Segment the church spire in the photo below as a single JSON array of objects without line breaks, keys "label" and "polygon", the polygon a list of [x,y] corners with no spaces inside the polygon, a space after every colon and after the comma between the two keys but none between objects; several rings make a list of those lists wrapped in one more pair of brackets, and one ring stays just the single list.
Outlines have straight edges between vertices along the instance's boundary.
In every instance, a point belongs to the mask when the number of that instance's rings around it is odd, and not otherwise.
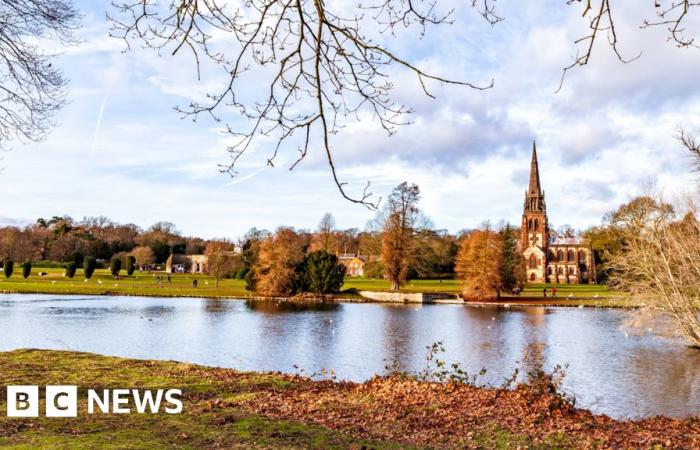
[{"label": "church spire", "polygon": [[531,195],[541,195],[541,189],[540,182],[536,149],[536,145],[534,139],[533,141],[532,154],[530,176],[528,194]]},{"label": "church spire", "polygon": [[528,211],[532,212],[537,211],[546,211],[544,196],[544,193],[541,188],[539,174],[535,140],[533,144],[530,175],[529,184],[525,197],[525,203],[524,208],[526,212]]}]

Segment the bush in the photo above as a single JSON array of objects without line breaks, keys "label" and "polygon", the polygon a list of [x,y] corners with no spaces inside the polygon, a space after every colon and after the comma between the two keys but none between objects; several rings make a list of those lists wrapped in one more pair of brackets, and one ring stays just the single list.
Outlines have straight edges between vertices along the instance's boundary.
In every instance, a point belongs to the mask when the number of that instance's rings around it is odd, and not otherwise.
[{"label": "bush", "polygon": [[237,270],[234,276],[235,279],[241,280],[245,280],[248,273],[249,273],[250,269],[245,267],[241,267],[241,268]]},{"label": "bush", "polygon": [[245,275],[244,277],[246,284],[246,290],[255,292],[256,290],[256,280],[255,275],[253,270],[248,270]]},{"label": "bush", "polygon": [[343,283],[346,270],[345,266],[339,263],[336,256],[325,251],[320,250],[309,253],[305,258],[303,265],[303,273],[302,277],[301,290],[318,294],[323,294],[337,292],[339,291]]},{"label": "bush", "polygon": [[5,260],[4,265],[4,274],[6,278],[10,278],[13,272],[14,264],[12,260]]},{"label": "bush", "polygon": [[127,263],[126,264],[127,276],[132,276],[136,268],[136,259],[134,256],[130,255],[126,258]]},{"label": "bush", "polygon": [[113,277],[118,277],[120,271],[122,266],[122,262],[120,257],[116,255],[112,257],[110,264],[110,271]]},{"label": "bush", "polygon": [[31,273],[32,265],[32,263],[27,261],[22,264],[22,275],[25,279],[29,277]]},{"label": "bush", "polygon": [[96,262],[95,258],[91,257],[85,257],[83,266],[85,278],[87,279],[91,278],[96,268]]},{"label": "bush", "polygon": [[74,277],[77,270],[78,265],[74,262],[71,262],[66,265],[65,276],[71,279]]}]

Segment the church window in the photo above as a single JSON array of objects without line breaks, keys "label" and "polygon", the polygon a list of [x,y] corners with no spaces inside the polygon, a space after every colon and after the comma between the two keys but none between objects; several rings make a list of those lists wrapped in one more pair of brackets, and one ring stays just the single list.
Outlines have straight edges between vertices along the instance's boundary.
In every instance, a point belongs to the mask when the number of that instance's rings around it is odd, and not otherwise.
[{"label": "church window", "polygon": [[536,280],[536,276],[533,272],[530,276],[530,281],[534,281],[533,282]]},{"label": "church window", "polygon": [[529,262],[530,268],[537,268],[537,259],[535,255],[533,254],[531,254],[529,258]]},{"label": "church window", "polygon": [[539,221],[536,217],[534,220],[534,230],[538,230],[539,228]]}]

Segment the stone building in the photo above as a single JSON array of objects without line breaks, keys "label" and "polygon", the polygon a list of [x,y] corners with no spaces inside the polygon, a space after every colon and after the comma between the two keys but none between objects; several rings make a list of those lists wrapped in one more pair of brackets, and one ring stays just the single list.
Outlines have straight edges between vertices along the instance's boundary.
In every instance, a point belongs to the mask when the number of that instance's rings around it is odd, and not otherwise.
[{"label": "stone building", "polygon": [[364,276],[364,268],[366,261],[366,257],[356,254],[346,253],[338,255],[338,261],[346,267],[346,275],[351,276]]},{"label": "stone building", "polygon": [[166,273],[190,273],[194,274],[199,273],[208,273],[208,256],[201,254],[195,255],[171,254],[166,263]]},{"label": "stone building", "polygon": [[592,247],[581,239],[574,237],[551,236],[549,227],[544,192],[541,188],[535,142],[533,142],[530,176],[528,188],[525,195],[524,210],[522,217],[521,234],[521,247],[526,264],[527,282],[534,283],[560,283],[564,284],[595,283],[595,266]]}]

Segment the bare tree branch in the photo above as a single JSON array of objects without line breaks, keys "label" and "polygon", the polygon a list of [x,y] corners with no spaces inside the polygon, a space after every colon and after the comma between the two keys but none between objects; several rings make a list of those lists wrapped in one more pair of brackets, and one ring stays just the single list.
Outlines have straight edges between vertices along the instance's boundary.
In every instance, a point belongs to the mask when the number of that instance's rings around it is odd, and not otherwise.
[{"label": "bare tree branch", "polygon": [[[493,86],[493,80],[482,85],[443,77],[426,71],[370,37],[370,30],[392,34],[398,29],[418,27],[423,34],[426,27],[452,23],[452,11],[439,11],[436,0],[371,0],[365,5],[347,6],[344,13],[331,10],[324,0],[252,0],[228,3],[224,6],[212,0],[177,0],[166,6],[159,6],[155,0],[133,0],[114,4],[116,13],[110,16],[113,36],[124,39],[129,49],[136,43],[144,47],[173,54],[186,50],[192,54],[199,74],[205,60],[225,69],[228,81],[222,90],[208,94],[205,102],[192,101],[188,107],[177,107],[181,114],[194,120],[203,114],[223,123],[226,131],[235,141],[227,148],[232,161],[222,166],[222,171],[235,177],[239,160],[259,138],[274,141],[267,164],[273,166],[283,148],[297,146],[297,157],[290,166],[291,171],[314,149],[323,151],[334,181],[344,198],[375,210],[379,201],[372,201],[368,183],[360,196],[348,193],[346,183],[339,178],[333,155],[332,135],[337,134],[349,120],[360,120],[370,114],[390,136],[399,126],[411,123],[406,116],[413,111],[409,106],[395,103],[390,93],[394,87],[388,71],[390,66],[397,65],[413,73],[422,92],[430,97],[429,84],[449,84],[485,90]],[[492,25],[503,19],[495,14],[492,0],[472,1],[472,5]],[[253,77],[259,86],[265,86],[264,93],[254,100],[248,100],[242,87],[244,76]],[[227,118],[233,111],[249,123],[242,131],[234,118]],[[229,42],[222,46],[220,41],[233,38],[236,50],[231,54]]]},{"label": "bare tree branch", "polygon": [[69,0],[28,0],[22,1],[0,0],[0,147],[6,146],[7,142],[14,140],[35,142],[43,140],[53,124],[51,118],[65,103],[67,81],[59,70],[52,63],[52,58],[57,55],[42,51],[37,42],[43,39],[52,39],[61,44],[74,44],[74,33],[79,25],[79,15]]},{"label": "bare tree branch", "polygon": [[666,26],[670,34],[669,40],[675,42],[678,47],[694,47],[698,48],[694,37],[685,37],[686,30],[684,24],[692,8],[700,5],[700,2],[688,0],[673,0],[669,1],[659,0],[654,0],[654,4],[656,15],[656,20],[644,20],[642,28],[654,26]]}]

